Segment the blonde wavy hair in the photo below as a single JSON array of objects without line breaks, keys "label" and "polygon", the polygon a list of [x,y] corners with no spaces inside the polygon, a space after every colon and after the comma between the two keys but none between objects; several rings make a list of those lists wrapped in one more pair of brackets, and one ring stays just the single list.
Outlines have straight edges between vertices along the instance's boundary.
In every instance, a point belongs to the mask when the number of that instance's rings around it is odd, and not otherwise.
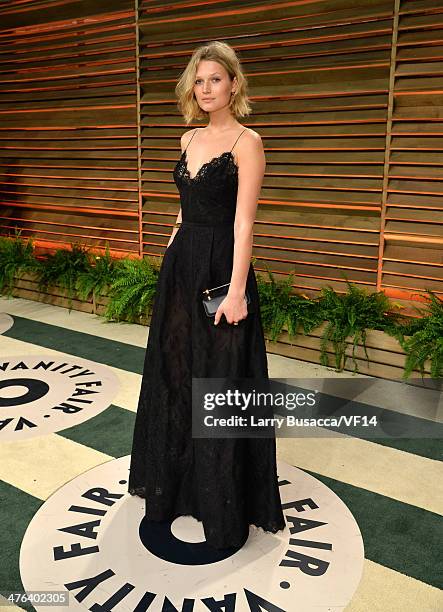
[{"label": "blonde wavy hair", "polygon": [[203,60],[215,61],[223,65],[232,81],[236,76],[238,84],[235,94],[231,96],[230,105],[231,111],[236,118],[250,115],[252,102],[248,98],[247,91],[248,87],[246,78],[243,73],[239,59],[231,46],[221,41],[212,41],[207,44],[199,47],[194,51],[190,60],[182,74],[175,88],[175,92],[178,99],[177,105],[185,120],[186,124],[190,124],[195,119],[206,119],[210,114],[200,108],[194,96],[194,87],[196,74],[199,62]]}]

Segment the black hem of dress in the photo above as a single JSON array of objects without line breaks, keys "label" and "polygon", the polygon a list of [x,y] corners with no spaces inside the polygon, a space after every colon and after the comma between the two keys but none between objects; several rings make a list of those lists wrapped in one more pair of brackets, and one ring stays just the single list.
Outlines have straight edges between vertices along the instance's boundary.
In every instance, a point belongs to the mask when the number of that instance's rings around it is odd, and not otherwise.
[{"label": "black hem of dress", "polygon": [[[146,513],[146,519],[155,522],[172,521],[181,516],[191,516],[200,522],[204,522],[197,512],[176,512],[161,518],[152,519]],[[277,525],[274,527],[262,525],[252,521],[247,524],[258,529],[262,529],[264,533],[270,533],[275,534],[286,529],[286,524],[284,521],[283,525]],[[207,542],[208,545],[217,550],[240,549],[244,546],[249,538],[249,532],[244,540],[239,543],[235,543],[231,545],[221,547],[213,545]],[[145,493],[145,487],[138,487],[132,488],[132,487],[128,489],[128,493],[132,496],[136,496],[146,500]]]}]

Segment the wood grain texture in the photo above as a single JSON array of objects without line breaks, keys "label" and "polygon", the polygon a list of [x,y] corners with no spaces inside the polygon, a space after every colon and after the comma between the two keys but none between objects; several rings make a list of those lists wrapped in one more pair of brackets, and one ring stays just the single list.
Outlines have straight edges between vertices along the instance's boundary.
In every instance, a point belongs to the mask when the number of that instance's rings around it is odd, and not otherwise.
[{"label": "wood grain texture", "polygon": [[132,0],[59,1],[7,2],[0,7],[0,195],[0,233],[6,233],[16,226],[22,229],[22,237],[33,236],[37,246],[52,250],[77,242],[102,248],[108,243],[114,254],[139,253],[139,207],[137,127],[135,9]]},{"label": "wood grain texture", "polygon": [[403,305],[422,299],[419,294],[429,288],[443,296],[443,6],[430,0],[362,0],[355,5],[351,0],[309,0],[301,2],[229,1],[103,0],[20,0],[0,6],[0,233],[19,227],[47,248],[78,241],[102,248],[108,241],[114,254],[162,257],[180,205],[171,172],[180,154],[180,136],[187,128],[177,108],[174,87],[194,48],[210,40],[225,40],[237,50],[248,79],[253,113],[242,122],[262,135],[267,163],[255,227],[253,255],[257,272],[272,270],[279,279],[295,271],[294,288],[315,297],[325,284],[345,292],[347,279],[371,291],[382,290]]}]

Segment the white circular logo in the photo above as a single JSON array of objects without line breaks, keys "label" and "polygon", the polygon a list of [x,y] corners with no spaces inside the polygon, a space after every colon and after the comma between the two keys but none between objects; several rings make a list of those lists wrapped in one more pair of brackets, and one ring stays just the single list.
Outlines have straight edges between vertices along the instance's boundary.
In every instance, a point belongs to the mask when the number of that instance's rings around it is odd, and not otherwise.
[{"label": "white circular logo", "polygon": [[61,430],[83,422],[97,415],[108,407],[119,388],[119,381],[109,367],[82,358],[71,356],[60,357],[52,355],[43,354],[0,357],[0,441],[13,440],[20,440]]},{"label": "white circular logo", "polygon": [[[189,516],[157,523],[144,519],[145,500],[127,493],[129,456],[99,465],[76,478],[55,492],[39,509],[29,524],[21,546],[20,571],[25,590],[51,590],[69,593],[69,609],[58,606],[56,610],[97,610],[162,612],[166,611],[299,612],[336,612],[344,610],[356,590],[363,571],[364,551],[360,530],[348,507],[323,483],[295,467],[278,461],[279,484],[287,527],[275,535],[251,526],[248,540],[240,550],[229,553],[212,549],[205,541],[202,523]],[[45,612],[37,603],[35,610]]]},{"label": "white circular logo", "polygon": [[5,313],[0,313],[0,334],[4,333],[6,331],[12,327],[13,323],[13,319],[9,314]]}]

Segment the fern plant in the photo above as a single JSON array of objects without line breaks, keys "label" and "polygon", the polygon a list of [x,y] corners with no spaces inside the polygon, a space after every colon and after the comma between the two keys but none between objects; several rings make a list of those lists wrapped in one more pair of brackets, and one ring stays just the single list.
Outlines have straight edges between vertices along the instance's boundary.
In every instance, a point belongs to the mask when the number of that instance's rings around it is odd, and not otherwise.
[{"label": "fern plant", "polygon": [[32,237],[25,241],[21,237],[21,231],[15,230],[15,235],[12,237],[6,237],[0,236],[0,293],[4,293],[6,296],[11,297],[14,287],[14,277],[18,278],[23,274],[27,272],[33,272],[37,267],[34,251],[34,246]]},{"label": "fern plant", "polygon": [[311,300],[305,296],[294,293],[292,286],[294,272],[290,273],[285,279],[278,281],[266,265],[266,269],[270,282],[266,281],[259,273],[256,277],[259,294],[261,318],[264,330],[274,342],[286,324],[290,340],[303,329],[304,333],[308,333],[322,322],[321,313],[316,300]]},{"label": "fern plant", "polygon": [[115,261],[110,254],[109,245],[107,242],[104,255],[89,254],[89,264],[87,269],[79,272],[75,286],[78,297],[82,300],[87,300],[91,294],[95,300],[98,295],[107,295],[110,287],[115,279],[116,266]]},{"label": "fern plant", "polygon": [[303,331],[304,334],[309,334],[312,330],[320,325],[323,321],[323,314],[318,299],[312,299],[302,294],[293,294],[289,302],[288,315],[287,322],[289,338]]},{"label": "fern plant", "polygon": [[75,243],[71,245],[71,249],[57,249],[55,253],[46,255],[42,260],[39,260],[37,271],[38,281],[38,287],[40,291],[46,291],[49,286],[57,285],[64,289],[68,299],[68,307],[70,311],[72,307],[72,300],[75,295],[76,289],[76,285],[79,274],[86,272],[90,266],[87,249],[81,245]]},{"label": "fern plant", "polygon": [[105,318],[109,320],[137,322],[141,316],[148,314],[154,299],[159,271],[159,266],[148,258],[140,259],[123,258],[116,264],[115,275],[109,291],[109,302],[104,314]]},{"label": "fern plant", "polygon": [[414,308],[420,317],[411,321],[405,325],[399,326],[397,330],[397,337],[406,355],[403,378],[408,378],[414,370],[419,370],[423,379],[425,363],[429,360],[431,365],[430,372],[432,378],[441,378],[443,374],[443,301],[432,290],[427,289],[425,294],[421,294],[429,300],[425,309]]},{"label": "fern plant", "polygon": [[260,313],[264,330],[271,338],[274,341],[281,332],[288,318],[288,305],[292,288],[291,286],[293,274],[281,281],[277,281],[271,271],[267,267],[267,272],[270,282],[267,282],[260,273],[256,276],[260,305]]},{"label": "fern plant", "polygon": [[328,343],[331,342],[334,349],[336,371],[344,370],[348,357],[346,353],[347,344],[346,340],[349,336],[352,340],[352,359],[354,366],[354,373],[358,371],[358,365],[355,356],[355,351],[358,343],[362,343],[367,362],[369,362],[366,344],[366,329],[373,329],[383,330],[390,329],[398,322],[400,315],[394,312],[388,312],[392,307],[390,300],[383,292],[376,292],[369,294],[363,289],[347,281],[348,289],[347,294],[339,294],[332,288],[328,286],[322,288],[320,298],[320,308],[323,314],[323,320],[328,321],[320,341],[321,356],[320,361],[321,365],[329,366],[329,360],[327,351]]}]

